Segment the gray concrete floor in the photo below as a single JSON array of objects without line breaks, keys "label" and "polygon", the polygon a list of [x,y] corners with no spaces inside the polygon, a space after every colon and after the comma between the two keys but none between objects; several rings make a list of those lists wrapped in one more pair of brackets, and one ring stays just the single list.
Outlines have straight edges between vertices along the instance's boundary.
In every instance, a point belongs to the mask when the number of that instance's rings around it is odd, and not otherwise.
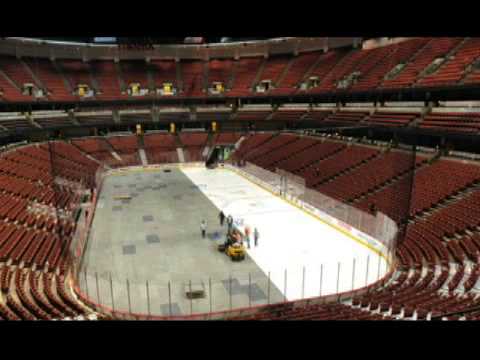
[{"label": "gray concrete floor", "polygon": [[[226,229],[219,226],[218,209],[178,168],[172,166],[169,173],[160,170],[150,171],[142,170],[119,175],[112,175],[106,178],[100,195],[90,235],[85,253],[79,282],[81,287],[93,300],[118,310],[157,315],[184,315],[258,305],[283,301],[282,294],[248,255],[243,262],[232,262],[225,254],[217,252],[217,245],[224,241]],[[206,297],[189,301],[184,292],[190,288],[204,288]],[[208,220],[207,238],[201,239],[200,223],[202,219]],[[131,195],[131,200],[114,200],[117,195]]]}]

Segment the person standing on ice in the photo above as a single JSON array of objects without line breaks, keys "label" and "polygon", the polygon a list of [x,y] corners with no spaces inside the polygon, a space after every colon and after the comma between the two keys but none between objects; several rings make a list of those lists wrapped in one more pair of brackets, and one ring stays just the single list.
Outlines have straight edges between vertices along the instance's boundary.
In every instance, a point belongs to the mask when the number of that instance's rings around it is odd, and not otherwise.
[{"label": "person standing on ice", "polygon": [[201,223],[201,228],[202,238],[205,238],[206,234],[207,223],[206,220],[202,220]]},{"label": "person standing on ice", "polygon": [[259,234],[258,230],[255,226],[254,233],[254,245],[256,248],[258,244]]},{"label": "person standing on ice", "polygon": [[245,237],[247,244],[247,248],[250,249],[250,238],[251,230],[249,226],[247,225],[245,228]]},{"label": "person standing on ice", "polygon": [[233,222],[233,218],[230,214],[227,218],[228,232],[230,232],[232,228]]},{"label": "person standing on ice", "polygon": [[225,217],[225,213],[224,215],[223,211],[220,211],[219,217],[220,221],[221,228],[222,226],[223,228]]}]

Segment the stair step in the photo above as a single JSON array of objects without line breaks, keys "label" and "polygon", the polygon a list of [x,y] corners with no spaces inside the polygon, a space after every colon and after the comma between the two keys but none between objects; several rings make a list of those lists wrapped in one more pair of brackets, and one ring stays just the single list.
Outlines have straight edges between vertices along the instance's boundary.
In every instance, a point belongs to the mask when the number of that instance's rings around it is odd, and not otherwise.
[{"label": "stair step", "polygon": [[282,82],[286,76],[290,69],[293,65],[297,58],[298,57],[292,57],[277,78],[276,80],[275,78],[274,86],[278,88],[279,87],[280,87]]},{"label": "stair step", "polygon": [[112,149],[110,152],[113,157],[119,161],[122,161],[122,159],[115,150]]},{"label": "stair step", "polygon": [[182,74],[181,65],[180,61],[177,61],[176,64],[176,77],[177,85],[179,92],[183,92],[183,83]]},{"label": "stair step", "polygon": [[51,62],[56,71],[59,73],[62,78],[64,84],[70,94],[74,93],[74,89],[68,78],[66,77],[60,64],[55,61],[56,60],[51,60]]},{"label": "stair step", "polygon": [[141,149],[137,150],[139,151],[139,155],[142,162],[142,165],[147,166],[148,164],[148,162],[145,151],[142,147]]},{"label": "stair step", "polygon": [[185,163],[185,159],[184,155],[183,148],[179,147],[176,148],[180,164],[181,163]]},{"label": "stair step", "polygon": [[264,58],[257,71],[256,75],[251,84],[250,88],[253,92],[255,87],[259,81],[265,67],[266,63],[266,59]]},{"label": "stair step", "polygon": [[238,61],[235,61],[232,66],[231,73],[229,76],[229,77],[226,84],[225,85],[226,90],[228,90],[232,89],[235,80],[236,70],[237,72]]},{"label": "stair step", "polygon": [[101,92],[101,89],[97,80],[95,76],[94,71],[88,62],[86,64],[88,68],[90,79],[91,84],[96,94]]},{"label": "stair step", "polygon": [[22,92],[22,89],[20,85],[18,84],[4,72],[0,68],[0,76],[3,76],[7,82],[20,92]]},{"label": "stair step", "polygon": [[156,87],[155,84],[154,77],[152,73],[151,68],[147,62],[146,70],[147,76],[148,88],[153,91],[154,91]]},{"label": "stair step", "polygon": [[117,73],[117,78],[121,91],[123,92],[127,90],[127,86],[123,78],[122,69],[120,63],[121,62],[114,62],[116,71]]}]

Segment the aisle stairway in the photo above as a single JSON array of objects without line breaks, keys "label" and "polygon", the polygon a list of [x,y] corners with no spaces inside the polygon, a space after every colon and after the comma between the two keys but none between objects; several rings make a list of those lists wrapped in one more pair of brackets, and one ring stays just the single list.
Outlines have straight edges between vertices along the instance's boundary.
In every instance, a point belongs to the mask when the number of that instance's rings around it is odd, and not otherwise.
[{"label": "aisle stairway", "polygon": [[145,152],[146,151],[142,148],[139,148],[139,154],[142,164],[142,165],[147,166],[148,164],[147,158]]},{"label": "aisle stairway", "polygon": [[178,147],[176,149],[178,157],[180,163],[185,163],[185,159],[183,149],[184,148]]}]

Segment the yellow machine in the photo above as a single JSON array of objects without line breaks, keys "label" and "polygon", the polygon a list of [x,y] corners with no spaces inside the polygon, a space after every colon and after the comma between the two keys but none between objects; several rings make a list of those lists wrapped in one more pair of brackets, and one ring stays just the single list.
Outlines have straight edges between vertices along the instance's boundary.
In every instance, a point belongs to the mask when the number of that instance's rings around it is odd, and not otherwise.
[{"label": "yellow machine", "polygon": [[241,261],[245,259],[246,250],[242,242],[241,243],[240,233],[237,232],[235,235],[231,234],[227,235],[227,239],[225,243],[218,245],[218,250],[225,253],[226,255],[230,257],[232,261]]},{"label": "yellow machine", "polygon": [[237,246],[233,245],[229,245],[225,250],[226,254],[230,257],[232,261],[241,261],[245,259],[245,248],[242,244]]}]

